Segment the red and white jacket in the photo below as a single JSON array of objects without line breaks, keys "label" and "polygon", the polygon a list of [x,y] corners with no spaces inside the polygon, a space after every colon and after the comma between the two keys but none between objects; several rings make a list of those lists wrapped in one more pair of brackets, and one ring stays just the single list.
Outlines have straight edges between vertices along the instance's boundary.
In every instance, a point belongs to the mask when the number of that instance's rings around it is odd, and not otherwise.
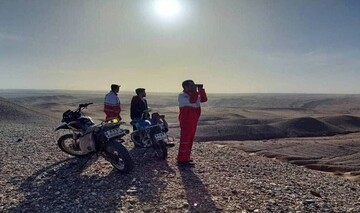
[{"label": "red and white jacket", "polygon": [[120,118],[120,114],[121,110],[120,100],[116,93],[112,91],[110,91],[107,95],[106,93],[104,104],[104,111],[106,115],[106,120],[108,120],[114,118]]},{"label": "red and white jacket", "polygon": [[185,122],[186,122],[193,119],[197,121],[201,113],[201,103],[207,101],[207,97],[206,93],[204,89],[202,89],[198,92],[188,93],[184,92],[180,93],[178,99],[180,111],[179,115],[179,119],[180,123]]}]

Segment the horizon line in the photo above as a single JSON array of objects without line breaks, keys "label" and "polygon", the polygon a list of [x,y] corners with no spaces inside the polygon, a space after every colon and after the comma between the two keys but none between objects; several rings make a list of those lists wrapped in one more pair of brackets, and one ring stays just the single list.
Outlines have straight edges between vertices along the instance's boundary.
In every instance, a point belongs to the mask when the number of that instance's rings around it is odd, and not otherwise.
[{"label": "horizon line", "polygon": [[[360,93],[329,93],[309,92],[207,92],[207,94],[221,95],[250,94],[296,94],[321,95],[360,95]],[[61,91],[65,91],[84,92],[107,92],[110,90],[93,90],[73,89],[8,89],[0,88],[0,91],[54,91],[52,92]],[[155,93],[176,94],[182,91],[176,92],[164,92],[154,91],[148,92],[147,90],[147,93]],[[119,94],[121,94],[121,92],[128,93],[134,93],[135,91],[124,90],[120,90]]]}]

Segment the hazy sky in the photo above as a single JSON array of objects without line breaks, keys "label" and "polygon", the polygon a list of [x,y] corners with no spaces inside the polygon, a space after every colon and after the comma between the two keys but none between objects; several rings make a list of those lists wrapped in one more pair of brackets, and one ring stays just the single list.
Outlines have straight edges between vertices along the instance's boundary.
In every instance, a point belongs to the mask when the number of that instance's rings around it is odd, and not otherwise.
[{"label": "hazy sky", "polygon": [[204,84],[208,92],[263,92],[346,93],[360,93],[360,0],[178,0],[179,6],[176,15],[159,13],[154,0],[0,0],[0,89],[58,89],[107,90],[112,82],[122,84],[121,90],[133,90],[137,87],[145,87],[150,92],[174,92],[181,91],[181,81],[191,79]]}]

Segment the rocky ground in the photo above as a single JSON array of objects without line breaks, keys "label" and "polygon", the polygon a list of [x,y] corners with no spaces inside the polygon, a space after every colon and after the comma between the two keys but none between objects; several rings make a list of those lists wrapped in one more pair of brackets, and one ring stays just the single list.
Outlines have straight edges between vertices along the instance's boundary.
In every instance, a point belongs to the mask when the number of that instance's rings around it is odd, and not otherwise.
[{"label": "rocky ground", "polygon": [[353,134],[338,135],[327,137],[307,137],[275,139],[254,141],[227,141],[223,142],[219,141],[215,143],[230,145],[240,149],[246,152],[286,161],[300,166],[325,172],[330,172],[336,175],[345,177],[360,183],[360,133],[351,133]]},{"label": "rocky ground", "polygon": [[103,159],[74,158],[61,152],[54,142],[52,131],[58,122],[40,116],[29,120],[1,121],[0,142],[1,161],[0,168],[1,172],[0,187],[0,212],[360,212],[360,185],[345,179],[276,160],[246,153],[235,147],[205,143],[195,143],[193,151],[193,157],[196,164],[195,168],[180,169],[174,164],[178,146],[169,150],[169,158],[167,162],[157,161],[152,155],[151,150],[135,149],[128,141],[126,144],[130,151],[136,164],[134,171],[126,175],[120,174],[114,170],[110,164]]}]

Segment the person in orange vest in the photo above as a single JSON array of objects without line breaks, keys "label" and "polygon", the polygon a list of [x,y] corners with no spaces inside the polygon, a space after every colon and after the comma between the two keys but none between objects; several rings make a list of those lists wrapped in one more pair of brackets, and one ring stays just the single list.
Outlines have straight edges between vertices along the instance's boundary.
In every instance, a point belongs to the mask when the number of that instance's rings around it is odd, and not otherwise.
[{"label": "person in orange vest", "polygon": [[115,84],[112,84],[111,86],[111,90],[110,92],[106,94],[104,102],[104,111],[106,115],[106,116],[105,120],[108,121],[115,118],[121,120],[120,111],[121,113],[121,105],[120,100],[117,94],[118,94],[120,86]]},{"label": "person in orange vest", "polygon": [[180,134],[180,142],[177,160],[177,164],[180,166],[194,166],[194,164],[190,158],[192,146],[196,131],[197,125],[201,112],[201,103],[206,102],[207,100],[207,96],[202,84],[195,84],[193,80],[187,80],[182,83],[183,92],[179,94],[178,100],[179,104],[179,112]]}]

